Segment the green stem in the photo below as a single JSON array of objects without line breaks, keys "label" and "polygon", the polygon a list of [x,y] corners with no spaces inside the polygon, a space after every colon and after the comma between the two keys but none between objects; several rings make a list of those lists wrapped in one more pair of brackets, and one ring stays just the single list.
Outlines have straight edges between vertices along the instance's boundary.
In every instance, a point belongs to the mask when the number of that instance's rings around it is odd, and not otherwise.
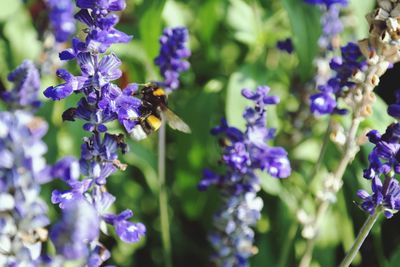
[{"label": "green stem", "polygon": [[[333,122],[332,115],[329,119],[327,128],[324,135],[322,144],[316,164],[314,166],[310,175],[311,179],[307,184],[311,184],[315,179],[316,175],[319,171],[319,170],[324,158],[329,141],[329,139],[332,129],[332,120]],[[288,255],[296,234],[299,228],[298,223],[294,221],[292,225],[290,226],[289,231],[287,236],[287,240],[280,256],[279,265],[281,267],[286,266],[287,258]],[[300,199],[300,208],[304,205],[305,196],[310,192],[311,187],[307,187],[303,193]],[[306,248],[310,251],[310,246]],[[305,261],[309,261],[308,259],[304,259]],[[308,254],[310,253],[306,253],[306,255]],[[311,250],[312,253],[312,247]]]},{"label": "green stem", "polygon": [[340,267],[346,267],[350,265],[355,257],[364,241],[381,213],[381,209],[377,209],[374,213],[368,217],[360,231],[350,250],[345,257],[340,265]]},{"label": "green stem", "polygon": [[332,124],[333,120],[331,115],[328,122],[328,126],[324,135],[323,140],[322,146],[321,148],[317,162],[314,167],[312,172],[310,176],[312,180],[308,182],[311,184],[315,178],[317,173],[319,172],[319,169],[323,161],[330,138],[330,136],[332,129]]},{"label": "green stem", "polygon": [[278,267],[283,267],[287,266],[287,262],[289,254],[291,248],[297,232],[299,227],[298,222],[297,224],[296,220],[293,220],[288,232],[286,240],[283,247],[282,252],[280,255],[279,263]]},{"label": "green stem", "polygon": [[164,266],[168,267],[172,267],[172,257],[171,246],[170,231],[168,209],[168,197],[166,185],[165,180],[165,162],[166,140],[166,127],[164,118],[162,124],[159,130],[158,155],[158,165],[159,187],[159,199],[160,219],[162,240],[164,257]]},{"label": "green stem", "polygon": [[[327,193],[336,195],[342,186],[342,178],[347,167],[354,158],[359,149],[359,145],[357,143],[357,131],[362,120],[366,117],[370,115],[370,105],[374,102],[373,95],[373,90],[379,81],[379,77],[383,74],[381,67],[381,63],[386,64],[387,62],[384,56],[378,55],[378,62],[369,62],[368,68],[365,72],[365,82],[357,84],[357,86],[351,91],[356,92],[360,92],[363,97],[360,102],[358,94],[351,95],[353,94],[348,95],[350,104],[352,102],[353,114],[352,122],[346,137],[346,142],[344,146],[344,152],[336,171],[323,182],[328,182],[322,192],[323,194]],[[318,199],[317,209],[317,213],[311,225],[315,234],[312,238],[307,241],[305,253],[300,262],[300,267],[308,267],[310,264],[314,247],[319,230],[319,226],[320,222],[325,215],[331,203],[329,198],[324,198],[322,199]]]},{"label": "green stem", "polygon": [[[354,117],[347,136],[346,141],[344,153],[338,166],[336,170],[331,178],[334,184],[341,182],[345,171],[347,167],[354,157],[358,151],[358,146],[356,142],[357,131],[360,125],[361,119],[357,117]],[[317,207],[317,212],[313,223],[313,227],[316,234],[312,238],[308,239],[305,252],[300,262],[299,267],[306,267],[310,266],[312,255],[316,240],[319,229],[320,222],[325,215],[331,203],[330,203],[328,199],[324,199],[320,201]],[[330,189],[332,193],[336,194],[340,187],[335,189]]]}]

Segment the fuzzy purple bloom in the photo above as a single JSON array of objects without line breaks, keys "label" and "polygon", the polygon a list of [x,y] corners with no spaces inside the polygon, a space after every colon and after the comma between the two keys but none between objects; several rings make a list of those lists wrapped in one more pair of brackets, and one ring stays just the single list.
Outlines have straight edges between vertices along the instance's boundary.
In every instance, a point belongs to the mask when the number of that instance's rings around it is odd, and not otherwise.
[{"label": "fuzzy purple bloom", "polygon": [[38,98],[38,94],[40,87],[40,81],[39,72],[31,60],[26,60],[7,76],[8,80],[14,84],[12,90],[6,91],[0,94],[0,98],[4,101],[9,105],[16,109],[29,109],[36,108],[40,106],[40,102]]},{"label": "fuzzy purple bloom", "polygon": [[[400,174],[400,123],[393,123],[388,126],[384,134],[381,135],[377,130],[372,130],[367,134],[369,141],[375,145],[368,157],[369,165],[364,171],[364,178],[371,180],[372,194],[368,194],[365,190],[359,190],[358,195],[361,200],[360,207],[365,211],[371,214],[375,213],[377,209],[383,209],[386,218],[391,218],[395,212],[400,211],[400,186],[398,180],[396,180],[396,174]],[[397,115],[395,114],[391,114],[392,111],[389,106],[388,111],[390,115]],[[381,177],[383,177],[384,181],[382,185]],[[397,92],[397,97],[400,95]]]},{"label": "fuzzy purple bloom", "polygon": [[378,175],[382,174],[386,175],[391,172],[400,173],[400,163],[399,159],[400,151],[400,123],[395,123],[388,126],[388,127],[383,135],[381,135],[375,130],[370,131],[367,135],[371,143],[375,144],[374,148],[368,157],[370,165],[364,172],[364,178],[371,179]]},{"label": "fuzzy purple bloom", "polygon": [[337,104],[335,98],[335,97],[332,93],[328,92],[323,92],[321,93],[315,94],[310,97],[310,103],[311,101],[310,107],[312,112],[317,115],[330,114],[335,110]]},{"label": "fuzzy purple bloom", "polygon": [[337,99],[342,97],[343,89],[347,88],[351,89],[355,84],[350,79],[354,73],[359,70],[364,71],[367,65],[367,64],[357,44],[353,43],[348,43],[347,45],[341,48],[342,58],[333,58],[330,63],[330,68],[335,71],[335,75],[329,79],[327,83],[318,87],[320,93],[310,96],[310,104],[311,112],[316,115],[335,114],[345,114],[344,110],[337,107]]},{"label": "fuzzy purple bloom", "polygon": [[71,202],[63,208],[63,213],[62,220],[53,227],[50,234],[51,239],[56,247],[57,251],[63,255],[67,260],[74,260],[81,259],[89,256],[90,250],[86,243],[94,241],[97,239],[100,225],[100,220],[94,207],[85,200],[81,198],[79,201]]},{"label": "fuzzy purple bloom", "polygon": [[387,113],[391,116],[399,120],[400,116],[400,90],[396,90],[395,92],[395,96],[396,100],[394,104],[389,105],[388,108]]},{"label": "fuzzy purple bloom", "polygon": [[133,215],[132,211],[126,210],[117,215],[111,214],[107,214],[103,215],[104,220],[108,223],[114,225],[116,232],[124,242],[131,243],[139,241],[141,237],[145,235],[146,229],[144,225],[140,223],[133,223],[128,221],[127,219],[131,218]]},{"label": "fuzzy purple bloom", "polygon": [[114,26],[118,23],[119,19],[117,15],[110,12],[121,11],[126,7],[125,0],[106,1],[92,0],[89,1],[81,0],[76,2],[77,6],[82,9],[75,15],[76,19],[88,26],[88,34],[84,43],[79,46],[81,51],[87,51],[103,53],[113,44],[118,43],[126,43],[130,41],[132,37],[114,28]]},{"label": "fuzzy purple bloom", "polygon": [[276,45],[277,48],[282,51],[286,51],[287,53],[291,54],[294,50],[293,44],[291,38],[286,38],[286,39],[278,41]]},{"label": "fuzzy purple bloom", "polygon": [[164,80],[161,84],[167,91],[171,91],[177,89],[180,83],[179,80],[180,73],[189,69],[190,65],[185,59],[189,57],[191,53],[187,47],[188,35],[188,30],[184,27],[178,27],[174,28],[165,28],[163,34],[160,38],[160,51],[159,55],[155,60],[155,64],[159,66],[161,74]]},{"label": "fuzzy purple bloom", "polygon": [[400,211],[400,186],[398,181],[393,178],[387,177],[383,185],[379,177],[372,178],[372,195],[370,195],[364,190],[360,190],[356,193],[362,201],[360,205],[361,208],[372,215],[376,211],[377,207],[381,206],[384,210],[384,214],[386,218],[391,218],[395,212]]},{"label": "fuzzy purple bloom", "polygon": [[70,39],[76,28],[75,26],[74,11],[74,6],[72,0],[49,0],[46,2],[49,9],[49,17],[52,27],[55,38],[57,42],[62,43],[67,41]]},{"label": "fuzzy purple bloom", "polygon": [[222,207],[214,218],[215,232],[210,236],[210,240],[215,250],[215,255],[211,258],[221,266],[248,266],[248,258],[252,255],[254,234],[251,228],[260,217],[260,212],[264,202],[255,194],[260,188],[259,180],[256,174],[256,170],[264,171],[277,178],[287,178],[291,172],[290,163],[287,156],[287,152],[281,147],[271,147],[265,143],[274,137],[275,129],[266,128],[266,105],[276,105],[279,101],[279,97],[267,95],[270,89],[266,86],[259,86],[255,92],[247,89],[242,90],[242,96],[253,102],[255,107],[247,107],[242,115],[246,121],[246,130],[243,132],[236,128],[229,126],[225,120],[221,120],[221,124],[212,130],[212,134],[222,136],[223,151],[222,160],[227,169],[223,176],[208,169],[204,170],[204,175],[198,186],[199,190],[205,190],[212,185],[218,186],[223,197]]},{"label": "fuzzy purple bloom", "polygon": [[325,50],[332,50],[332,42],[335,37],[343,31],[343,25],[340,19],[340,11],[342,6],[338,4],[333,4],[323,10],[323,14],[321,18],[322,33],[319,39],[319,47]]}]

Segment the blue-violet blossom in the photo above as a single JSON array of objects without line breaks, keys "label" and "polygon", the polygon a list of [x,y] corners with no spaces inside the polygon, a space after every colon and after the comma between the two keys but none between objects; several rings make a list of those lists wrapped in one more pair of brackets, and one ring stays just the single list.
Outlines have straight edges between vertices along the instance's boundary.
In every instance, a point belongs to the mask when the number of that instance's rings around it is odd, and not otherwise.
[{"label": "blue-violet blossom", "polygon": [[284,178],[289,176],[291,172],[290,163],[287,156],[287,152],[281,147],[272,147],[265,143],[274,137],[275,129],[266,128],[266,106],[278,104],[279,98],[275,96],[268,96],[269,88],[265,86],[259,86],[255,92],[247,89],[242,89],[242,95],[255,103],[254,107],[247,107],[243,114],[247,124],[244,132],[234,127],[229,126],[223,118],[220,125],[212,129],[212,134],[222,136],[223,152],[222,161],[226,168],[225,174],[221,175],[206,169],[199,185],[199,190],[204,190],[215,184],[221,192],[223,201],[221,209],[214,215],[215,232],[211,234],[210,240],[215,250],[215,254],[212,259],[220,266],[248,266],[248,258],[255,253],[255,247],[253,246],[254,232],[251,228],[260,217],[260,212],[263,205],[262,199],[255,195],[260,188],[260,183],[256,173],[257,170],[264,171],[277,178]]}]

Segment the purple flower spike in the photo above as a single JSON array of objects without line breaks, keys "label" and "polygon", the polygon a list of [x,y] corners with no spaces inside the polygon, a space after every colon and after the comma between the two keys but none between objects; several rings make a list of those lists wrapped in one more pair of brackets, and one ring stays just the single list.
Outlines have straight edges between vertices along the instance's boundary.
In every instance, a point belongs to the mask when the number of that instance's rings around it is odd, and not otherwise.
[{"label": "purple flower spike", "polygon": [[83,199],[79,199],[78,201],[69,203],[63,211],[63,216],[61,221],[52,228],[50,236],[58,252],[68,259],[71,260],[81,259],[89,256],[90,252],[87,244],[95,241],[99,233],[100,220],[93,206]]},{"label": "purple flower spike", "polygon": [[206,168],[203,173],[203,178],[198,185],[198,189],[204,191],[214,184],[220,190],[223,197],[223,205],[214,217],[215,232],[210,236],[210,240],[216,251],[215,255],[212,259],[220,266],[248,266],[248,259],[252,254],[254,233],[251,228],[261,216],[260,212],[263,205],[262,200],[255,195],[260,189],[260,183],[256,174],[257,170],[264,171],[276,178],[285,178],[291,175],[291,167],[285,150],[280,147],[272,147],[265,143],[274,137],[275,129],[268,129],[266,125],[266,105],[276,105],[279,101],[279,97],[267,95],[271,88],[264,86],[260,86],[254,91],[247,89],[242,89],[242,96],[254,103],[254,107],[247,107],[244,112],[243,117],[246,121],[246,130],[243,132],[236,128],[230,126],[223,118],[220,125],[212,129],[212,134],[221,136],[221,144],[223,149],[222,162],[226,167],[226,171],[222,176]]},{"label": "purple flower spike", "polygon": [[328,7],[334,4],[339,4],[345,6],[347,6],[348,2],[348,0],[305,0],[303,1],[309,4],[316,5],[324,5]]},{"label": "purple flower spike", "polygon": [[40,88],[40,80],[39,73],[33,62],[29,60],[25,60],[24,62],[8,75],[8,80],[14,84],[14,86],[11,91],[6,91],[0,94],[1,99],[10,105],[18,109],[29,109],[36,108],[40,106],[40,102],[38,99],[38,92]]},{"label": "purple flower spike", "polygon": [[373,214],[379,206],[384,207],[384,214],[386,218],[391,218],[395,212],[400,211],[400,186],[398,181],[392,178],[387,178],[388,180],[384,182],[387,183],[386,188],[383,187],[382,183],[378,177],[372,178],[372,195],[369,195],[365,190],[359,190],[357,194],[362,201],[360,207],[365,211],[371,214]]},{"label": "purple flower spike", "polygon": [[[393,214],[400,210],[400,186],[398,180],[396,180],[396,174],[400,174],[400,123],[393,123],[388,126],[384,134],[381,135],[377,130],[371,130],[367,135],[370,142],[375,145],[368,157],[369,164],[368,168],[364,170],[364,178],[371,180],[372,195],[369,195],[365,190],[359,190],[357,194],[361,200],[360,207],[365,211],[371,214],[375,213],[377,209],[383,209],[386,218],[391,218]],[[388,111],[389,115],[398,118],[397,104],[390,105]],[[399,102],[399,94],[397,91],[396,94],[397,102]],[[384,182],[380,181],[382,176],[384,178]]]},{"label": "purple flower spike", "polygon": [[364,171],[364,177],[368,179],[374,178],[375,176],[383,174],[387,174],[392,171],[399,173],[399,169],[400,163],[399,159],[400,149],[400,123],[396,123],[390,125],[382,136],[375,130],[369,132],[368,135],[370,142],[374,143],[375,147],[370,154],[368,158],[370,164],[368,168]]},{"label": "purple flower spike", "polygon": [[0,266],[41,266],[42,245],[45,241],[47,233],[46,227],[51,223],[47,216],[48,211],[47,204],[40,197],[40,185],[51,180],[50,170],[43,155],[47,152],[47,146],[41,139],[47,131],[48,127],[44,121],[34,116],[33,113],[39,105],[38,96],[38,91],[40,87],[39,73],[31,61],[25,61],[8,75],[8,80],[13,83],[12,89],[4,92],[0,95],[8,111],[0,111],[0,239]]},{"label": "purple flower spike", "polygon": [[[52,238],[58,251],[67,259],[81,259],[84,264],[90,267],[101,266],[110,256],[110,252],[99,243],[100,235],[99,225],[105,221],[113,225],[121,240],[130,243],[139,241],[145,235],[145,228],[143,224],[126,221],[133,214],[124,212],[118,215],[110,214],[108,210],[116,198],[106,191],[107,182],[111,175],[118,170],[124,170],[127,166],[118,160],[118,152],[127,153],[128,147],[124,140],[124,134],[109,134],[108,122],[119,121],[129,132],[138,122],[142,101],[134,96],[138,86],[134,84],[130,84],[123,90],[111,82],[120,78],[122,74],[120,67],[122,62],[113,52],[105,54],[112,44],[130,41],[132,37],[114,28],[119,20],[118,15],[111,12],[122,11],[126,5],[125,0],[77,0],[76,4],[81,10],[76,13],[75,18],[87,27],[85,40],[72,39],[72,47],[60,53],[60,60],[76,60],[79,66],[80,74],[74,75],[63,69],[57,70],[57,76],[63,79],[65,83],[47,88],[44,92],[45,96],[54,100],[60,100],[69,96],[73,93],[81,94],[81,98],[75,107],[68,108],[62,115],[64,121],[84,120],[83,127],[90,135],[82,139],[80,160],[76,160],[70,157],[65,158],[56,163],[50,171],[51,176],[56,177],[64,181],[69,188],[65,190],[53,190],[51,199],[54,204],[58,204],[65,215],[63,219],[52,232]],[[83,205],[90,219],[74,209]],[[5,156],[4,164],[8,164],[10,160]],[[82,220],[82,224],[77,222],[71,220]]]},{"label": "purple flower spike", "polygon": [[343,96],[343,88],[347,88],[351,89],[355,84],[350,79],[355,72],[359,70],[364,70],[367,64],[357,44],[353,43],[348,43],[347,45],[341,48],[342,58],[333,58],[330,63],[330,68],[337,73],[329,79],[327,83],[318,87],[319,93],[315,94],[310,97],[310,111],[316,115],[337,114],[342,115],[346,114],[346,111],[337,107],[337,99]]},{"label": "purple flower spike", "polygon": [[98,10],[115,11],[121,11],[125,9],[126,5],[125,0],[109,0],[105,1],[93,0],[76,0],[76,4],[79,8],[86,9]]},{"label": "purple flower spike", "polygon": [[180,83],[179,80],[180,73],[189,69],[190,65],[185,59],[189,57],[191,53],[187,47],[188,35],[188,30],[184,27],[178,27],[174,28],[166,28],[160,38],[160,44],[161,46],[159,56],[155,60],[155,64],[159,66],[160,70],[160,74],[163,76],[164,80],[162,84],[166,89],[167,91],[171,91],[177,89]]},{"label": "purple flower spike", "polygon": [[56,40],[58,42],[62,43],[68,41],[71,36],[75,31],[76,27],[75,26],[75,21],[73,16],[74,10],[74,6],[72,0],[49,0],[45,3],[47,3],[49,10],[50,8],[49,16]]}]

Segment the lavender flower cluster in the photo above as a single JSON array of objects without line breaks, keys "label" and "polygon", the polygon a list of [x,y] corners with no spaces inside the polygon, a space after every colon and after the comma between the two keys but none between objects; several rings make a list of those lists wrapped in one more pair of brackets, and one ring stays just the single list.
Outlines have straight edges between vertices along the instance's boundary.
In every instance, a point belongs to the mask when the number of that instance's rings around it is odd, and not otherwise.
[{"label": "lavender flower cluster", "polygon": [[68,41],[72,35],[75,31],[76,27],[75,26],[75,20],[73,16],[74,14],[74,6],[73,1],[69,0],[47,0],[46,4],[47,4],[49,11],[49,17],[54,35],[57,42],[62,43]]},{"label": "lavender flower cluster", "polygon": [[255,92],[247,89],[242,90],[242,95],[255,103],[254,107],[247,107],[243,115],[246,122],[246,130],[243,132],[236,128],[231,126],[223,119],[220,125],[212,129],[212,134],[222,136],[223,152],[222,161],[227,169],[225,174],[220,175],[206,169],[203,178],[199,184],[199,190],[205,190],[212,185],[217,185],[221,193],[223,201],[221,209],[215,214],[214,223],[216,230],[210,237],[211,242],[215,249],[215,254],[213,258],[220,266],[248,266],[247,259],[257,251],[253,245],[254,233],[252,228],[260,217],[260,212],[263,205],[262,199],[256,196],[256,192],[260,190],[259,180],[256,174],[256,170],[264,171],[277,178],[284,178],[289,176],[291,172],[290,163],[287,156],[287,152],[281,147],[271,147],[265,143],[274,137],[275,129],[269,129],[266,125],[266,106],[278,104],[279,98],[275,96],[268,96],[269,88],[265,86],[259,86]]},{"label": "lavender flower cluster", "polygon": [[367,67],[367,63],[357,44],[351,42],[341,48],[342,57],[334,57],[330,63],[330,68],[336,72],[334,76],[330,78],[326,84],[318,86],[319,93],[315,94],[310,97],[310,106],[311,112],[317,115],[334,114],[346,114],[346,110],[338,107],[337,103],[338,99],[344,97],[355,84],[355,83],[350,80],[357,71],[364,71]]},{"label": "lavender flower cluster", "polygon": [[[129,42],[133,38],[114,28],[120,18],[114,12],[123,10],[126,5],[125,0],[101,1],[77,0],[76,4],[81,9],[74,17],[87,26],[87,35],[84,41],[74,38],[72,42],[72,47],[60,53],[60,60],[76,60],[82,73],[76,77],[64,69],[58,69],[57,74],[65,83],[47,88],[44,93],[46,97],[56,100],[65,98],[73,93],[79,93],[84,94],[75,108],[70,108],[63,113],[63,120],[73,121],[79,119],[86,121],[83,128],[92,134],[84,139],[81,148],[81,157],[79,161],[69,157],[62,159],[51,170],[53,176],[57,177],[64,181],[70,189],[64,191],[54,190],[52,194],[52,202],[58,204],[65,212],[62,222],[52,230],[51,237],[59,252],[63,252],[64,256],[69,259],[85,259],[92,266],[99,266],[111,255],[99,242],[100,226],[102,222],[111,225],[121,239],[126,242],[138,242],[145,233],[145,226],[140,223],[133,223],[129,221],[133,214],[131,210],[126,210],[116,215],[107,211],[115,200],[114,196],[107,192],[106,187],[107,178],[119,169],[123,170],[127,167],[118,160],[118,150],[125,154],[128,149],[122,134],[117,135],[108,133],[107,123],[118,120],[130,133],[138,122],[140,100],[132,96],[137,89],[137,85],[131,84],[123,90],[111,82],[119,78],[123,74],[119,68],[121,62],[115,54],[104,54],[112,44]],[[72,218],[80,218],[85,222],[78,227],[72,227],[78,222]],[[76,211],[76,205],[84,206],[84,211]],[[84,178],[80,179],[81,174]]]},{"label": "lavender flower cluster", "polygon": [[11,90],[2,92],[1,95],[1,99],[11,107],[9,108],[14,110],[21,109],[28,109],[33,110],[39,107],[41,103],[38,99],[38,91],[40,87],[40,81],[39,72],[31,61],[26,60],[12,72],[7,77],[9,81],[13,83],[13,87]]},{"label": "lavender flower cluster", "polygon": [[47,133],[47,123],[40,119],[33,116],[34,111],[39,106],[38,95],[40,83],[38,70],[31,61],[25,61],[10,74],[7,79],[15,84],[12,89],[1,94],[1,98],[8,107],[8,111],[0,111],[0,237],[0,266],[39,266],[41,259],[42,244],[47,238],[47,232],[46,227],[50,222],[47,216],[47,205],[39,196],[41,184],[49,180],[49,169],[44,158],[48,146],[40,139]]},{"label": "lavender flower cluster", "polygon": [[346,6],[348,4],[348,0],[304,0],[306,3],[316,5],[324,5],[328,7],[329,7],[334,4],[340,4],[344,6]]},{"label": "lavender flower cluster", "polygon": [[168,28],[164,29],[163,33],[159,41],[161,45],[159,56],[155,60],[155,64],[159,66],[160,73],[164,80],[161,84],[168,92],[174,90],[178,88],[180,83],[179,80],[180,73],[185,71],[189,69],[190,63],[184,59],[187,58],[192,54],[186,45],[188,40],[188,32],[187,28],[183,27],[177,27],[175,28]]},{"label": "lavender flower cluster", "polygon": [[321,18],[322,33],[319,39],[319,47],[325,50],[333,50],[333,42],[336,37],[342,32],[344,27],[340,18],[340,13],[342,6],[338,4],[334,4],[327,7]]},{"label": "lavender flower cluster", "polygon": [[336,36],[343,31],[343,25],[340,19],[340,12],[342,8],[348,5],[348,0],[304,0],[306,3],[320,6],[322,13],[321,19],[322,33],[319,40],[319,45],[322,50],[332,50],[333,48],[332,43]]},{"label": "lavender flower cluster", "polygon": [[[388,126],[384,134],[381,135],[377,130],[372,130],[367,134],[369,141],[375,145],[368,158],[369,162],[369,167],[364,170],[364,178],[371,180],[372,196],[364,190],[359,190],[358,195],[362,201],[360,205],[362,209],[371,214],[375,213],[376,209],[380,208],[384,209],[384,213],[387,218],[391,218],[395,212],[400,211],[400,186],[398,181],[395,176],[400,173],[400,162],[399,158],[400,142],[400,123],[396,122]],[[400,115],[399,109],[400,105],[400,90],[397,93],[397,103],[393,104],[388,107],[388,114],[398,119]],[[381,178],[383,178],[383,184],[381,179]]]}]

